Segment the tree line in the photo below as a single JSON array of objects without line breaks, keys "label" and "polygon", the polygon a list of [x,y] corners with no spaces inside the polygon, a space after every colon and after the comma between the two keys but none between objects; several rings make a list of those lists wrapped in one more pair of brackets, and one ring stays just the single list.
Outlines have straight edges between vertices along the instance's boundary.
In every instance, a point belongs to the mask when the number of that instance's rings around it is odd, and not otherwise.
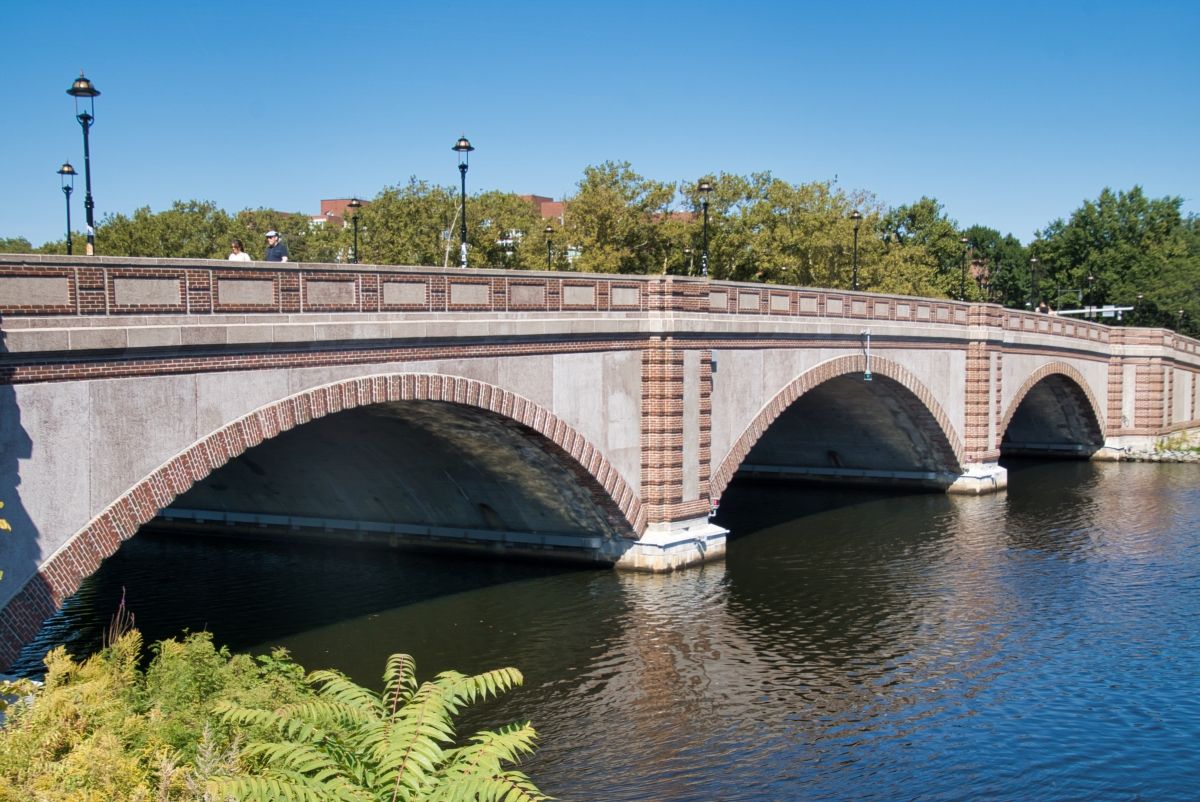
[{"label": "tree line", "polygon": [[[848,191],[828,180],[793,185],[766,172],[743,176],[723,173],[703,179],[712,191],[700,192],[700,182],[663,182],[642,177],[625,161],[587,167],[573,194],[564,199],[562,218],[542,219],[534,205],[516,194],[492,191],[471,195],[467,207],[470,266],[611,273],[699,275],[702,263],[704,203],[708,206],[708,276],[717,279],[850,289],[855,282],[864,291],[994,302],[1015,308],[1036,309],[1042,301],[1056,311],[1107,304],[1134,307],[1118,323],[1165,326],[1200,336],[1200,223],[1195,215],[1183,216],[1181,197],[1148,198],[1139,186],[1123,192],[1106,189],[1070,214],[1047,224],[1029,246],[986,225],[959,226],[933,197],[890,208],[866,191]],[[262,258],[265,232],[274,228],[285,236],[294,262],[345,262],[353,256],[352,226],[312,225],[310,215],[261,209],[227,213],[210,202],[190,200],[156,213],[148,207],[102,218],[96,231],[97,253],[146,257],[225,258],[232,238],[242,239],[252,257]],[[430,266],[457,265],[460,200],[457,188],[414,179],[384,188],[357,211],[360,263]],[[0,239],[0,252],[65,253],[65,243],[57,240],[35,248],[23,238]],[[83,237],[78,234],[74,250],[82,253]]]}]

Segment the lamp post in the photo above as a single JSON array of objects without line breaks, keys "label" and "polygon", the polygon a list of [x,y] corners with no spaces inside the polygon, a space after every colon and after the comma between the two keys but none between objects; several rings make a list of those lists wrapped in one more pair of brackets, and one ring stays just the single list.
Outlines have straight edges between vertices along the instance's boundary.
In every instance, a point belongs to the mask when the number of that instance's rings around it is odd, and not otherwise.
[{"label": "lamp post", "polygon": [[694,253],[693,249],[689,247],[685,247],[683,252],[687,262],[686,275],[691,275],[694,263],[693,257]]},{"label": "lamp post", "polygon": [[967,264],[970,247],[969,239],[965,236],[960,238],[960,241],[964,246],[962,266],[960,278],[960,288],[959,301],[965,301],[965,283],[967,268]]},{"label": "lamp post", "polygon": [[853,250],[852,273],[852,290],[857,292],[859,288],[858,281],[858,239],[859,229],[862,217],[861,213],[856,209],[851,213],[850,218],[853,223]]},{"label": "lamp post", "polygon": [[1037,304],[1038,286],[1038,260],[1035,256],[1030,258],[1030,282],[1031,286],[1030,295],[1030,309],[1034,308]]},{"label": "lamp post", "polygon": [[71,164],[67,161],[61,166],[57,172],[60,176],[61,187],[66,199],[66,253],[71,256],[73,252],[72,244],[70,210],[70,197],[74,188],[74,180],[77,173]]},{"label": "lamp post", "polygon": [[701,201],[703,213],[703,232],[701,266],[701,277],[708,277],[709,252],[708,245],[708,223],[709,195],[713,190],[713,185],[707,180],[702,180],[699,184],[697,188],[701,195]]},{"label": "lamp post", "polygon": [[547,224],[544,229],[544,233],[546,238],[546,266],[548,272],[552,269],[552,243],[553,225]]},{"label": "lamp post", "polygon": [[1093,287],[1095,278],[1091,273],[1087,277],[1088,286],[1087,295],[1087,301],[1086,305],[1089,309],[1089,317],[1093,319],[1095,318],[1094,297]]},{"label": "lamp post", "polygon": [[356,198],[352,198],[346,206],[353,211],[352,215],[353,237],[353,249],[351,262],[354,264],[359,264],[359,246],[358,223],[358,214],[363,204]]},{"label": "lamp post", "polygon": [[[100,94],[82,72],[66,92],[75,98],[76,117],[80,124],[83,132],[85,176],[85,210],[87,231],[86,255],[94,255],[94,204],[91,186],[89,138],[89,130],[94,121],[94,98]],[[81,98],[85,98],[89,106],[81,112],[79,108]]]},{"label": "lamp post", "polygon": [[468,167],[469,153],[475,149],[464,135],[460,137],[452,149],[459,154],[459,168],[461,179],[461,221],[460,268],[467,268],[467,232],[465,184]]}]

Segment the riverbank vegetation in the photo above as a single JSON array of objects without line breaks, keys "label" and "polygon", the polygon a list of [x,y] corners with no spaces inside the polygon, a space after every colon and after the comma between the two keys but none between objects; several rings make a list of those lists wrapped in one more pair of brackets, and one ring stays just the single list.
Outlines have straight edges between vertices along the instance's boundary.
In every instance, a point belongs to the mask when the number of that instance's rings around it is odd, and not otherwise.
[{"label": "riverbank vegetation", "polygon": [[[1065,217],[1048,222],[1029,245],[985,225],[959,225],[933,197],[889,208],[868,191],[850,191],[829,180],[792,185],[767,173],[707,175],[708,193],[699,191],[700,181],[667,182],[645,178],[624,161],[587,167],[573,194],[547,219],[529,198],[492,190],[474,195],[467,202],[470,266],[638,274],[700,275],[704,240],[704,207],[707,202],[709,271],[711,278],[848,289],[854,286],[870,291],[993,302],[1030,310],[1043,300],[1055,311],[1107,305],[1133,308],[1106,323],[1163,326],[1200,336],[1200,219],[1182,216],[1181,197],[1148,198],[1137,185],[1128,191],[1106,190]],[[95,234],[99,254],[170,258],[225,258],[232,238],[243,239],[251,256],[262,259],[267,229],[283,232],[293,261],[334,262],[351,260],[355,227],[338,218],[314,225],[311,215],[258,209],[229,213],[206,201],[188,200],[156,213],[146,206],[130,214],[105,215]],[[456,188],[415,180],[384,188],[358,210],[358,261],[369,264],[444,266],[457,264],[460,203]],[[0,252],[64,253],[65,242],[51,242],[36,248],[20,237],[0,240]],[[76,235],[75,253],[83,251],[83,235]]]},{"label": "riverbank vegetation", "polygon": [[60,647],[48,653],[43,686],[23,681],[0,686],[0,696],[25,700],[10,704],[0,735],[0,802],[27,802],[31,800],[186,802],[241,800],[370,802],[376,800],[547,800],[528,777],[510,767],[533,749],[535,733],[528,723],[513,724],[459,739],[452,719],[463,707],[496,696],[522,683],[521,673],[509,668],[472,676],[446,672],[419,684],[411,658],[398,654],[388,659],[381,693],[367,689],[330,670],[307,673],[282,650],[263,656],[234,655],[214,645],[208,632],[154,643],[148,664],[142,669],[143,642],[137,629],[117,633],[102,651],[78,663]]}]

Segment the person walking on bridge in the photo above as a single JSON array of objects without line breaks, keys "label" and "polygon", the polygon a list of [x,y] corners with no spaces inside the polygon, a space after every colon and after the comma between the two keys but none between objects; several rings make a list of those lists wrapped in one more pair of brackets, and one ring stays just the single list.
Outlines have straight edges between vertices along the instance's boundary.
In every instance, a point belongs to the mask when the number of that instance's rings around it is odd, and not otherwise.
[{"label": "person walking on bridge", "polygon": [[265,260],[269,262],[287,262],[289,254],[286,243],[282,241],[278,232],[274,230],[269,230],[266,235],[268,246],[266,252]]}]

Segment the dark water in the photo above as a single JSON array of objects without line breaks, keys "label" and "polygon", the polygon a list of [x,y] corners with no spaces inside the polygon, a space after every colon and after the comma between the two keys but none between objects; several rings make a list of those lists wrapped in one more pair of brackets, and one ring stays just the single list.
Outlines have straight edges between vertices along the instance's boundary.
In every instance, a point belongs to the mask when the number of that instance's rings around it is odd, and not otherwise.
[{"label": "dark water", "polygon": [[1200,473],[1195,465],[1053,463],[1012,470],[1009,493],[976,499],[740,486],[726,493],[718,522],[738,533],[724,562],[666,577],[358,551],[141,534],[108,561],[46,632],[45,642],[94,643],[122,592],[149,639],[205,628],[236,649],[260,652],[282,643],[308,668],[338,667],[365,683],[377,684],[387,653],[409,651],[423,675],[450,668],[473,672],[513,664],[527,676],[524,689],[473,712],[465,726],[485,727],[529,717],[544,738],[541,749],[523,766],[547,792],[566,800],[1192,800],[1200,797]]}]

